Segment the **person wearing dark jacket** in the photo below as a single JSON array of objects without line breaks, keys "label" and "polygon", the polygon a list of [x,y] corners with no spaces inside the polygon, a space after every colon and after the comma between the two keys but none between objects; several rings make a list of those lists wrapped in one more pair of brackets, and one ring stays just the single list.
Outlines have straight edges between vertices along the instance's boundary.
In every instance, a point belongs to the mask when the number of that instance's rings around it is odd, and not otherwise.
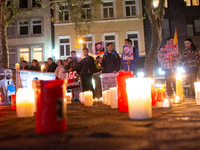
[{"label": "person wearing dark jacket", "polygon": [[92,77],[93,73],[97,72],[96,66],[94,62],[94,58],[88,55],[88,50],[87,48],[83,48],[83,53],[85,57],[86,58],[82,59],[79,63],[79,66],[82,68],[80,72],[80,75],[82,83],[82,87],[83,91],[92,91],[93,93],[93,97],[95,97],[95,95],[92,83]]},{"label": "person wearing dark jacket", "polygon": [[38,61],[35,59],[33,59],[32,62],[32,67],[31,65],[30,70],[37,71],[41,71]]},{"label": "person wearing dark jacket", "polygon": [[22,64],[23,65],[19,68],[22,70],[30,70],[30,67],[28,66],[26,61],[25,60],[21,62]]},{"label": "person wearing dark jacket", "polygon": [[49,67],[48,72],[55,72],[55,71],[57,67],[57,65],[54,61],[53,63],[53,59],[50,57],[49,56],[47,63],[48,61]]},{"label": "person wearing dark jacket", "polygon": [[108,43],[107,46],[107,50],[104,55],[103,58],[101,66],[103,67],[103,73],[116,73],[120,70],[121,60],[118,53],[114,50],[113,49],[113,43]]}]

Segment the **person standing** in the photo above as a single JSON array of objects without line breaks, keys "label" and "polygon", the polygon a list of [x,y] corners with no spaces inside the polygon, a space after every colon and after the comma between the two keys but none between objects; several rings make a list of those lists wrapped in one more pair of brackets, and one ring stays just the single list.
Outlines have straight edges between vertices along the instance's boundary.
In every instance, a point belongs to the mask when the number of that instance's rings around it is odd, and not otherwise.
[{"label": "person standing", "polygon": [[27,62],[25,60],[21,62],[22,64],[23,65],[19,68],[22,70],[29,70],[30,68],[27,64]]},{"label": "person standing", "polygon": [[194,99],[195,95],[194,82],[198,81],[197,80],[197,74],[199,70],[199,50],[193,42],[191,38],[186,38],[184,44],[185,42],[185,49],[183,53],[181,58],[181,62],[183,62],[183,70],[184,68],[186,75],[187,73],[187,80],[189,81],[190,87],[191,95]]},{"label": "person standing", "polygon": [[[127,71],[130,69],[130,71],[134,71],[133,72],[136,76],[136,73],[138,68],[139,54],[138,49],[134,47],[133,48],[133,58],[134,56],[133,60],[123,60],[123,55],[124,55],[122,52],[122,56],[121,58],[124,65],[124,70]],[[129,39],[125,39],[124,42],[125,45],[132,45],[132,41]]]},{"label": "person standing", "polygon": [[83,48],[83,54],[85,58],[81,60],[82,59],[78,59],[79,64],[81,68],[80,74],[82,85],[83,92],[86,91],[92,91],[93,93],[93,98],[95,98],[95,94],[92,83],[92,77],[93,73],[97,72],[96,71],[96,67],[94,62],[94,58],[90,56],[89,56],[88,52],[88,48]]},{"label": "person standing", "polygon": [[[176,82],[175,71],[174,71],[177,67],[181,57],[180,58],[180,53],[178,52],[178,55],[176,55],[175,59],[166,59],[165,52],[165,48],[162,47],[159,51],[158,56],[158,60],[161,64],[162,69],[165,71],[165,75],[166,83],[167,93],[168,97],[172,97],[173,93],[173,90],[171,84],[172,82],[174,90],[175,92],[176,88]],[[169,37],[168,39],[167,37],[167,45],[173,45],[174,43],[174,41],[173,37]],[[178,51],[177,49],[176,49],[175,47],[176,51]]]},{"label": "person standing", "polygon": [[61,59],[57,61],[57,65],[58,65],[55,71],[56,78],[59,79],[65,79],[65,74],[64,73],[65,71],[63,65],[63,61]]},{"label": "person standing", "polygon": [[121,60],[119,55],[113,48],[113,43],[108,43],[107,46],[107,50],[103,56],[102,64],[101,65],[103,69],[103,73],[116,73],[120,70]]},{"label": "person standing", "polygon": [[37,71],[41,71],[41,69],[39,65],[38,60],[34,59],[32,61],[32,66],[31,64],[30,70]]},{"label": "person standing", "polygon": [[53,60],[50,56],[47,61],[49,65],[48,73],[49,72],[55,72],[56,68],[57,68],[57,64],[54,62],[53,61]]}]

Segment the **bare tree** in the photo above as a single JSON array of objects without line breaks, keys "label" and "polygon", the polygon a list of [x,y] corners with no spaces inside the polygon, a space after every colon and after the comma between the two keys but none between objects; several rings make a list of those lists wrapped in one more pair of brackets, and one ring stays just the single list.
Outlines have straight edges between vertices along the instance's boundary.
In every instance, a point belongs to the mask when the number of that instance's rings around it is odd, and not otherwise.
[{"label": "bare tree", "polygon": [[146,0],[145,3],[145,8],[151,24],[152,33],[152,37],[150,49],[148,50],[145,63],[145,72],[147,77],[152,77],[153,75],[154,66],[159,49],[160,45],[162,41],[162,33],[163,21],[165,6],[164,8],[165,0],[159,0],[158,6],[155,8],[154,9],[153,2],[155,0]]}]

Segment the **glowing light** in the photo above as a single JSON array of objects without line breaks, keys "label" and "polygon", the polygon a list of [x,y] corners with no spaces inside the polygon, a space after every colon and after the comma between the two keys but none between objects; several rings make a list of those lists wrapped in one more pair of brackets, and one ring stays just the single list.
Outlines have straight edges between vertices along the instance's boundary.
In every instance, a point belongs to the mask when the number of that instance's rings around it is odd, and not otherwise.
[{"label": "glowing light", "polygon": [[160,75],[164,75],[165,73],[166,72],[160,69],[162,68],[159,68],[158,71]]},{"label": "glowing light", "polygon": [[83,43],[83,40],[81,39],[78,40],[79,43]]},{"label": "glowing light", "polygon": [[177,70],[178,73],[185,73],[185,71],[182,67],[178,67]]},{"label": "glowing light", "polygon": [[158,7],[159,1],[158,0],[154,0],[153,2],[153,6],[154,8]]},{"label": "glowing light", "polygon": [[138,72],[137,74],[138,78],[143,78],[144,76],[144,72],[140,71],[142,72]]}]

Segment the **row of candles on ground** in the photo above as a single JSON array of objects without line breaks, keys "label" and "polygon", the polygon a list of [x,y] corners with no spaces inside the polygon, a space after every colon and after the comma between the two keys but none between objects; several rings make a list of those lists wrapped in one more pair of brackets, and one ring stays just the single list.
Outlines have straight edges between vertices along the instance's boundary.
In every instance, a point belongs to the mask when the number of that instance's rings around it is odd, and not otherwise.
[{"label": "row of candles on ground", "polygon": [[[20,69],[20,64],[19,63],[15,63],[15,69],[18,70]],[[43,65],[41,65],[41,71],[43,72],[45,68],[45,66]]]}]

